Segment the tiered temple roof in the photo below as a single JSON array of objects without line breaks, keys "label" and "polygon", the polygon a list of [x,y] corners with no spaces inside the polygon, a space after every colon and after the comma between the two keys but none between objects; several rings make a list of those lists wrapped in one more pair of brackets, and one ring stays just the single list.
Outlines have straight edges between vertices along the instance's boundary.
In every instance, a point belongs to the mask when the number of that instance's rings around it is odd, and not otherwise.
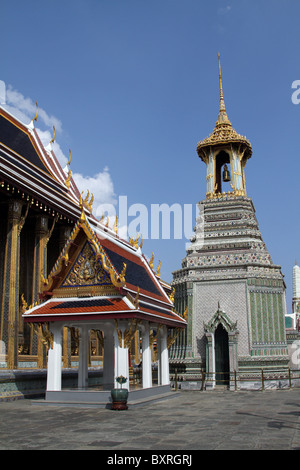
[{"label": "tiered temple roof", "polygon": [[186,320],[174,311],[173,302],[166,290],[167,284],[161,281],[143,254],[140,247],[136,248],[117,236],[106,231],[106,227],[98,225],[97,230],[93,230],[87,220],[82,209],[82,215],[76,225],[47,280],[45,280],[43,289],[40,295],[43,302],[30,308],[24,315],[25,322],[70,321],[132,318],[138,320],[145,320],[173,327],[186,327]]},{"label": "tiered temple roof", "polygon": [[44,147],[34,126],[33,121],[28,125],[21,122],[0,106],[0,126],[1,130],[0,143],[0,157],[1,179],[2,183],[13,185],[15,189],[31,197],[35,197],[44,205],[64,215],[73,219],[79,218],[80,212],[79,204],[80,196],[79,191],[72,177],[71,171],[68,165],[63,170],[52,148],[52,142],[46,147]]}]

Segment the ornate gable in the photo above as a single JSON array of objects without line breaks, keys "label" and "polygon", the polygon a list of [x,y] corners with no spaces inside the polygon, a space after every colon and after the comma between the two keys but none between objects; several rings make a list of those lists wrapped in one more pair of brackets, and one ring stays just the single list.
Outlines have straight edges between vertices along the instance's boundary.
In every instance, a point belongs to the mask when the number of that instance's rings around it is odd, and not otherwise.
[{"label": "ornate gable", "polygon": [[44,287],[40,297],[45,299],[55,296],[60,297],[64,297],[94,295],[110,295],[116,293],[120,287],[124,287],[125,281],[126,264],[124,264],[121,272],[117,272],[86,220],[83,212],[59,257],[47,279],[44,279]]},{"label": "ornate gable", "polygon": [[221,310],[219,305],[218,309],[211,319],[207,324],[204,324],[204,328],[205,332],[210,333],[214,333],[214,332],[220,323],[228,333],[231,332],[237,332],[237,322],[233,323],[226,314],[226,313]]},{"label": "ornate gable", "polygon": [[83,247],[71,269],[61,285],[61,288],[68,287],[91,286],[97,286],[112,285],[110,277],[103,267],[96,259],[96,255],[93,249],[87,241]]}]

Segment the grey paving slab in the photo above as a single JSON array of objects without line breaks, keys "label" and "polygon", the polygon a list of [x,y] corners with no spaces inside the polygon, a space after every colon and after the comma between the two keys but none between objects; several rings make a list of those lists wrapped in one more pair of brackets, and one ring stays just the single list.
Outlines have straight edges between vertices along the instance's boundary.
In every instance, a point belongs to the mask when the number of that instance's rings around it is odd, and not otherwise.
[{"label": "grey paving slab", "polygon": [[300,389],[294,389],[287,391],[242,392],[213,392],[183,391],[177,396],[169,400],[153,403],[137,408],[129,408],[125,411],[116,411],[100,408],[49,406],[42,405],[33,400],[26,399],[0,403],[0,450],[106,450],[112,452],[124,450],[159,450],[182,451],[205,450],[279,450],[300,449]]}]

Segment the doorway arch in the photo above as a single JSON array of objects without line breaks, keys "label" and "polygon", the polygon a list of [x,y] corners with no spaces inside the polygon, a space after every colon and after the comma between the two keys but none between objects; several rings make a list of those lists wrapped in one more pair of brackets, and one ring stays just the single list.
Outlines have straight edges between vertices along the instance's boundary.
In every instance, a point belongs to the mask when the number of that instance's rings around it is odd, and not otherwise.
[{"label": "doorway arch", "polygon": [[218,306],[218,309],[207,324],[204,324],[204,328],[207,341],[206,356],[206,388],[213,388],[217,385],[222,384],[230,387],[235,385],[230,382],[235,370],[238,370],[237,350],[238,342],[238,335],[237,322],[233,322],[227,314]]},{"label": "doorway arch", "polygon": [[215,365],[216,381],[216,385],[229,385],[229,373],[230,369],[229,362],[229,340],[227,331],[224,328],[220,322],[215,331]]}]

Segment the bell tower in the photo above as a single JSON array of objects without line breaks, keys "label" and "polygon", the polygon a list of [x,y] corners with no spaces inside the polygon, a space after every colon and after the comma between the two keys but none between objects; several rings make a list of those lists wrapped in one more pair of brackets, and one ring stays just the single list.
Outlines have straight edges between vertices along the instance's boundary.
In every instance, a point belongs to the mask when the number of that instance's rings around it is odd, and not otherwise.
[{"label": "bell tower", "polygon": [[261,235],[253,202],[246,192],[245,166],[252,153],[251,145],[247,138],[237,133],[228,118],[224,100],[220,61],[218,55],[220,98],[218,118],[212,133],[197,144],[197,154],[206,165],[206,199],[198,203],[199,211],[193,236],[180,269],[174,272],[172,285],[175,289],[175,308],[187,318],[187,330],[178,336],[177,341],[170,349],[171,368],[176,369],[182,388],[213,388],[222,384],[231,389],[251,389],[260,386],[261,368],[264,368],[265,377],[272,376],[274,387],[283,385],[282,376],[288,384],[288,368],[289,360],[285,328],[286,303],[284,278],[279,265],[274,264]]},{"label": "bell tower", "polygon": [[[232,195],[246,196],[245,166],[252,153],[251,143],[243,136],[237,133],[233,128],[231,123],[228,118],[225,106],[222,81],[220,58],[220,54],[218,54],[219,68],[220,101],[218,118],[213,131],[208,137],[198,143],[197,148],[198,155],[205,164],[207,168],[206,179],[207,183],[206,192],[207,199],[216,197],[227,194]],[[226,185],[224,183],[230,183],[229,189]]]}]

